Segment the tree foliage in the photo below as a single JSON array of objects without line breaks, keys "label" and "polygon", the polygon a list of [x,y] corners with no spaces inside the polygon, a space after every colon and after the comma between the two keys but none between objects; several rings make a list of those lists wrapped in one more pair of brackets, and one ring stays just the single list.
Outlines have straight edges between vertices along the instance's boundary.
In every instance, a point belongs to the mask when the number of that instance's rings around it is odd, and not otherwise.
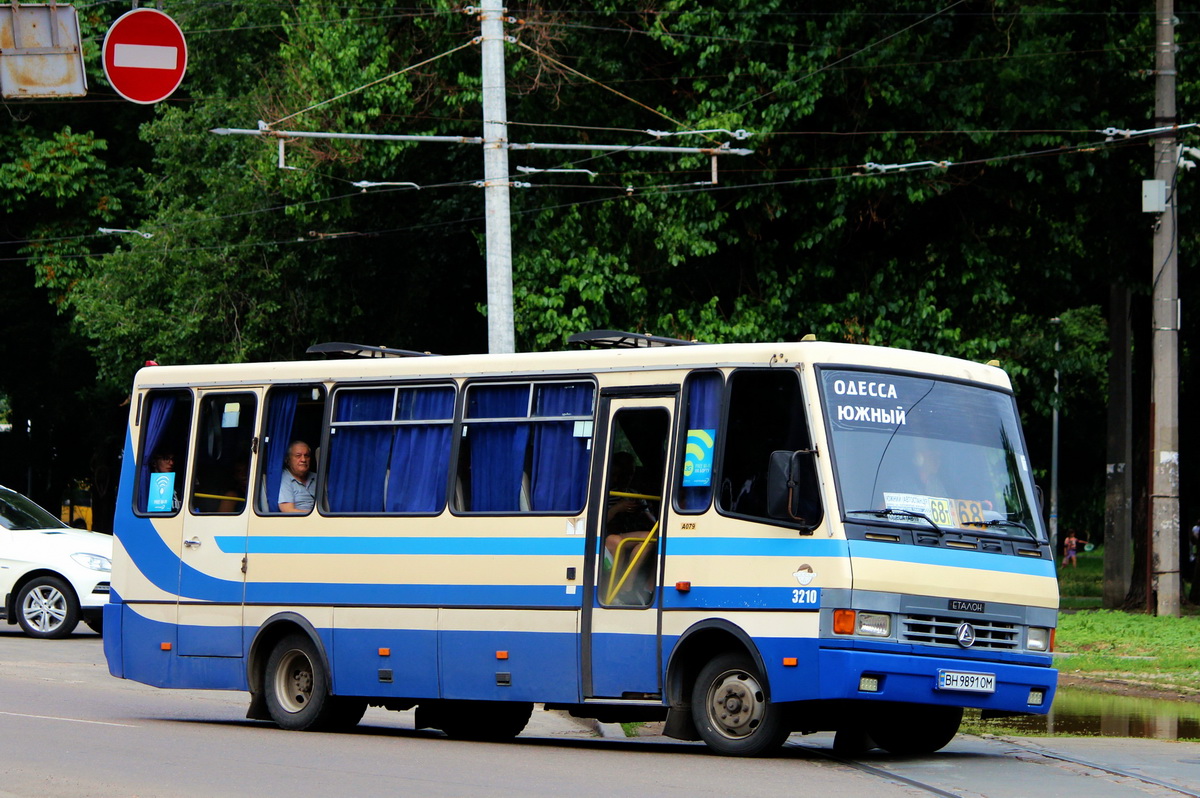
[{"label": "tree foliage", "polygon": [[[705,6],[679,0],[648,0],[637,7],[601,0],[584,7],[559,0],[509,10],[506,73],[510,140],[615,147],[647,144],[749,148],[747,156],[511,149],[512,203],[514,298],[519,348],[558,348],[573,331],[611,327],[715,341],[826,339],[913,348],[1001,362],[1014,377],[1039,462],[1046,459],[1049,409],[1058,401],[1080,470],[1102,468],[1104,308],[1112,282],[1147,291],[1149,236],[1135,203],[1150,160],[1145,138],[1106,140],[1099,129],[1150,127],[1153,49],[1151,10],[1116,2],[1088,9],[997,0],[806,3],[736,0]],[[352,340],[445,352],[480,351],[485,343],[482,156],[477,145],[296,138],[269,136],[213,135],[214,127],[310,131],[477,136],[481,127],[478,16],[443,0],[408,9],[299,0],[250,0],[235,6],[178,1],[169,9],[190,37],[189,74],[178,96],[152,110],[116,113],[100,124],[65,105],[4,135],[10,157],[0,167],[8,236],[31,242],[22,249],[37,281],[88,343],[103,384],[122,390],[141,362],[242,361],[294,357],[319,340]],[[75,238],[101,223],[151,234]],[[1181,109],[1196,92],[1196,83],[1180,78]],[[356,182],[419,184],[358,188]],[[108,24],[93,12],[92,31]]]}]

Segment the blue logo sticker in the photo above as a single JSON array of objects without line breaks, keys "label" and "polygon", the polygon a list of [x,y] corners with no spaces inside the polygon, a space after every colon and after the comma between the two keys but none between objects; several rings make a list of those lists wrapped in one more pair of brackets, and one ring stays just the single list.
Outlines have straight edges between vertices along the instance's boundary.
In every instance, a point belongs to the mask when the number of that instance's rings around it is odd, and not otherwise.
[{"label": "blue logo sticker", "polygon": [[174,508],[174,490],[175,472],[161,472],[151,474],[150,494],[148,500],[147,512],[172,512]]},{"label": "blue logo sticker", "polygon": [[712,467],[715,433],[715,429],[692,429],[688,431],[683,472],[682,487],[705,487],[712,485]]}]

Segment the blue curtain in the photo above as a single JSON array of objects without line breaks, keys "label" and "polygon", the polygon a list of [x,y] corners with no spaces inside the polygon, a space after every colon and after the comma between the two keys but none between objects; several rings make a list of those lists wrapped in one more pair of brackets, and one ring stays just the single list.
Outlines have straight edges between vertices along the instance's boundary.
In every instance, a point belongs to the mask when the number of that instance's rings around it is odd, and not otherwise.
[{"label": "blue curtain", "polygon": [[338,394],[334,420],[335,432],[330,437],[326,493],[329,510],[333,512],[381,512],[384,508],[384,490],[392,441],[392,428],[388,426],[370,426],[338,427],[336,423],[350,421],[391,420],[393,408],[393,390],[345,391]]},{"label": "blue curtain", "polygon": [[397,418],[401,420],[444,420],[445,424],[403,425],[396,428],[393,439],[385,511],[390,512],[415,513],[437,513],[445,506],[452,428],[449,422],[453,418],[454,390],[448,387],[401,389]]},{"label": "blue curtain", "polygon": [[[144,447],[138,469],[137,493],[136,508],[140,511],[146,511],[149,492],[151,461],[162,442],[165,431],[171,420],[177,399],[177,395],[167,394],[157,394],[150,397],[146,414]],[[182,452],[174,452],[179,459],[182,464]]]},{"label": "blue curtain", "polygon": [[[278,498],[287,451],[292,432],[300,388],[273,389],[270,394],[266,435],[261,456],[265,472],[265,488],[268,512],[279,513]],[[313,446],[316,442],[306,442]]]},{"label": "blue curtain", "polygon": [[[583,508],[587,485],[589,458],[588,438],[574,436],[575,421],[539,421],[534,428],[531,509],[538,511],[578,512]],[[592,416],[593,385],[588,384],[537,386],[535,417],[570,416]]]},{"label": "blue curtain", "polygon": [[[520,497],[525,455],[529,436],[529,424],[516,422],[500,423],[480,423],[476,421],[469,426],[470,444],[471,510],[501,512],[520,510]],[[528,416],[529,385],[480,387],[472,391],[469,414],[472,419],[495,418],[523,418]]]},{"label": "blue curtain", "polygon": [[[720,422],[720,411],[722,382],[720,374],[713,372],[705,372],[692,375],[688,380],[687,397],[687,428],[684,432],[695,429],[717,430]],[[679,505],[682,510],[693,511],[702,511],[708,507],[712,491],[712,483],[706,486],[684,487],[679,488]],[[713,457],[717,453],[714,446]]]}]

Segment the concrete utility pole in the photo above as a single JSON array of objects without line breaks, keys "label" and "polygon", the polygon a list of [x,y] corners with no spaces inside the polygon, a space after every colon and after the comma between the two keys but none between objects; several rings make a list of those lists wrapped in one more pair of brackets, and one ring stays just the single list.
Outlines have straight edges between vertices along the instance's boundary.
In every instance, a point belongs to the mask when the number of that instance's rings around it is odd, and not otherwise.
[{"label": "concrete utility pole", "polygon": [[1132,572],[1131,530],[1132,516],[1132,430],[1130,409],[1132,405],[1130,293],[1126,286],[1114,284],[1110,290],[1109,336],[1110,340],[1107,451],[1104,571],[1103,584],[1103,606],[1108,609],[1122,608],[1130,587]]},{"label": "concrete utility pole", "polygon": [[502,0],[484,0],[481,4],[481,38],[486,257],[487,261],[487,309],[489,353],[511,353],[515,351],[515,338],[512,290],[512,257],[509,186],[508,137],[507,126],[503,14]]},{"label": "concrete utility pole", "polygon": [[[472,184],[485,190],[485,229],[487,280],[488,350],[492,353],[511,353],[515,351],[515,331],[512,286],[512,249],[509,190],[513,184],[509,172],[509,150],[553,150],[602,153],[706,154],[712,159],[712,178],[694,185],[717,185],[717,156],[750,155],[754,150],[730,147],[727,142],[706,147],[604,144],[512,143],[508,137],[504,44],[517,41],[504,33],[505,14],[500,0],[482,0],[482,6],[466,6],[464,13],[479,14],[482,35],[473,41],[481,45],[482,68],[483,137],[356,133],[279,130],[261,120],[257,129],[213,128],[210,132],[219,135],[248,135],[278,139],[278,166],[285,169],[286,140],[297,138],[432,142],[478,145],[484,146],[484,179]],[[703,130],[666,132],[647,130],[646,134],[658,139],[678,135],[726,133],[739,141],[753,135],[745,130]],[[387,186],[421,188],[416,182],[360,180],[351,184],[362,189]],[[579,171],[549,169],[532,171]],[[282,118],[290,119],[303,111]]]},{"label": "concrete utility pole", "polygon": [[[1168,132],[1154,139],[1154,178],[1165,190],[1164,210],[1159,214],[1153,237],[1153,305],[1151,443],[1151,557],[1152,583],[1148,587],[1156,593],[1156,611],[1159,616],[1180,616],[1179,535],[1180,525],[1179,492],[1178,363],[1178,338],[1181,311],[1177,290],[1176,172],[1178,167],[1177,134]],[[1156,74],[1155,126],[1177,125],[1175,97],[1176,84],[1173,0],[1156,0]]]},{"label": "concrete utility pole", "polygon": [[1059,455],[1059,415],[1060,371],[1058,365],[1060,349],[1060,330],[1061,318],[1055,317],[1050,320],[1055,330],[1054,353],[1055,357],[1054,378],[1054,402],[1052,410],[1052,437],[1051,458],[1050,509],[1048,523],[1048,529],[1051,551],[1056,553],[1058,545],[1058,477]]}]

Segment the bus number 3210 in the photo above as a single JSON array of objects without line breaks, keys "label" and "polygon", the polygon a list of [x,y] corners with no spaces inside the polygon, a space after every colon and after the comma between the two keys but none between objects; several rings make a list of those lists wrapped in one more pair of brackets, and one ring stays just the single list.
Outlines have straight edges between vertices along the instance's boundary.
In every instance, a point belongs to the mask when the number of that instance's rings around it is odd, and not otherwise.
[{"label": "bus number 3210", "polygon": [[820,600],[820,588],[808,588],[806,589],[792,589],[792,604],[804,606],[819,606]]}]

